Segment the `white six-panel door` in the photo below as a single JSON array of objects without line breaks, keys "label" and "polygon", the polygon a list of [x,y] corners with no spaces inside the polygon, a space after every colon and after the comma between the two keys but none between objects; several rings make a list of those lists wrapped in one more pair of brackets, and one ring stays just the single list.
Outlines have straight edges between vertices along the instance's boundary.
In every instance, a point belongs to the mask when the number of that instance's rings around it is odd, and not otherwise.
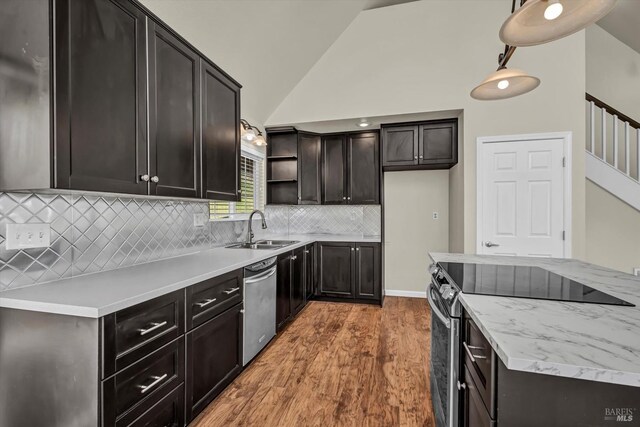
[{"label": "white six-panel door", "polygon": [[565,155],[565,138],[533,137],[529,139],[520,139],[498,142],[488,141],[480,142],[478,146],[479,165],[478,172],[478,212],[480,216],[478,222],[478,253],[500,255],[548,257],[566,257],[565,249],[565,175],[563,166]]}]

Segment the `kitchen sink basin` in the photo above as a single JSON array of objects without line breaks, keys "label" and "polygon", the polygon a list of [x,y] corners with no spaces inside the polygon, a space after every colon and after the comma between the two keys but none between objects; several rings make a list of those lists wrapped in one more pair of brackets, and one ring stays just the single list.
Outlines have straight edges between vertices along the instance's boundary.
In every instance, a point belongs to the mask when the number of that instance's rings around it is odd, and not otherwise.
[{"label": "kitchen sink basin", "polygon": [[250,244],[245,242],[226,246],[226,248],[237,249],[260,249],[265,250],[282,248],[288,246],[292,244],[297,243],[297,241],[285,240],[259,240]]}]

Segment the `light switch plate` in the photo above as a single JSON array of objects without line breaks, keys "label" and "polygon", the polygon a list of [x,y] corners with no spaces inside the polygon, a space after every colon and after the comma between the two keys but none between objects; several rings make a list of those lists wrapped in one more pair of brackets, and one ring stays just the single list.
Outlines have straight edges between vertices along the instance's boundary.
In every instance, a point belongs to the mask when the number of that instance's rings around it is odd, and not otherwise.
[{"label": "light switch plate", "polygon": [[33,248],[50,247],[50,224],[35,223],[33,224],[6,224],[6,250],[16,250]]},{"label": "light switch plate", "polygon": [[636,268],[634,268],[634,275],[639,276],[640,276],[640,267]]}]

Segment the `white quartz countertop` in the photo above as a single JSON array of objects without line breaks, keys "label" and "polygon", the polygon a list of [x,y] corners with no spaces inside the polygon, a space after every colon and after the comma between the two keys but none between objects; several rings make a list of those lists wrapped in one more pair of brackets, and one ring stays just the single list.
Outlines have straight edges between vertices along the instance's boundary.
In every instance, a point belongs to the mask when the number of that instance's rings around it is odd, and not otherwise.
[{"label": "white quartz countertop", "polygon": [[260,250],[215,248],[195,253],[119,269],[91,274],[7,291],[0,292],[0,307],[86,317],[97,318],[220,275],[308,244],[318,241],[379,242],[381,238],[349,235],[263,235],[259,239],[297,240],[295,244],[275,250]]},{"label": "white quartz countertop", "polygon": [[431,258],[436,261],[510,265],[537,266],[572,279],[636,305],[635,307],[591,304],[467,294],[461,294],[460,301],[481,330],[508,369],[640,387],[640,278],[631,275],[575,260],[488,256],[432,253]]}]

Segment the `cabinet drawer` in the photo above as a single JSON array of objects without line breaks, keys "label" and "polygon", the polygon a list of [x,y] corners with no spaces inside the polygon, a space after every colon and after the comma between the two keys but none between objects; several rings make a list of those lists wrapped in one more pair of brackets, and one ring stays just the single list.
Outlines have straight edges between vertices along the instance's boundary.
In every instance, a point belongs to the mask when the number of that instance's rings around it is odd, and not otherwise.
[{"label": "cabinet drawer", "polygon": [[243,301],[243,273],[242,268],[211,279],[210,279],[187,288],[186,296],[187,304],[187,331],[200,325],[229,308]]},{"label": "cabinet drawer", "polygon": [[128,419],[134,417],[125,417],[117,423],[117,427],[182,427],[185,425],[184,412],[184,384],[181,385],[169,393],[140,416],[130,423]]},{"label": "cabinet drawer", "polygon": [[464,426],[469,427],[494,427],[496,424],[486,409],[481,397],[480,392],[473,379],[467,367],[465,365],[465,381],[466,387],[464,409]]},{"label": "cabinet drawer", "polygon": [[180,290],[137,305],[106,316],[102,318],[103,336],[103,378],[107,377],[136,361],[178,337],[184,333],[184,291]]},{"label": "cabinet drawer", "polygon": [[467,318],[465,324],[465,338],[462,345],[463,358],[465,367],[468,369],[470,376],[475,382],[479,394],[487,410],[492,417],[495,417],[495,399],[494,392],[495,388],[496,364],[496,357],[488,341],[472,320]]},{"label": "cabinet drawer", "polygon": [[161,400],[166,393],[184,382],[184,336],[153,352],[139,361],[102,382],[103,403],[102,408],[103,426],[116,426],[126,425],[140,416]]}]

